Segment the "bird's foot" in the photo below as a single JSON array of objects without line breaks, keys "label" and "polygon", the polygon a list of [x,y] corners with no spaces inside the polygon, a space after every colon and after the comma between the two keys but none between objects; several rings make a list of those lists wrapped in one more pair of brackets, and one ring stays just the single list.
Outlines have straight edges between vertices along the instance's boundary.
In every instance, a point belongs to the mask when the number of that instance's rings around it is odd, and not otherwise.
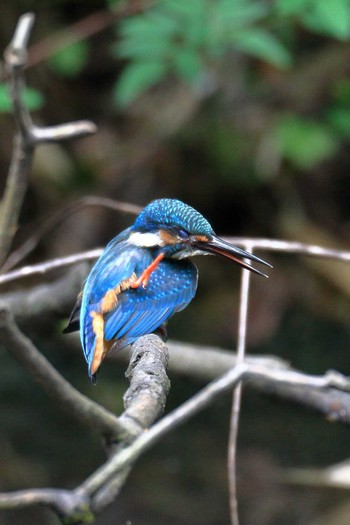
[{"label": "bird's foot", "polygon": [[134,289],[141,287],[146,288],[152,273],[158,266],[158,265],[165,255],[164,253],[160,253],[152,262],[142,273],[139,278],[138,278],[133,282],[129,286]]}]

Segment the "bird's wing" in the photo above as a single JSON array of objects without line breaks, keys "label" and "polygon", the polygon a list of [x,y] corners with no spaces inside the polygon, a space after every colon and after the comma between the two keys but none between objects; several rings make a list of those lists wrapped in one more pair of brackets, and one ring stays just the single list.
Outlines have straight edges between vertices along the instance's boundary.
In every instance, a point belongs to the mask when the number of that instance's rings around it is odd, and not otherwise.
[{"label": "bird's wing", "polygon": [[123,236],[119,236],[109,243],[105,250],[92,269],[85,283],[82,296],[80,310],[80,336],[84,354],[90,369],[92,361],[94,357],[96,342],[96,332],[100,323],[101,336],[104,340],[104,315],[116,306],[110,298],[112,297],[116,304],[119,299],[119,295],[125,286],[125,283],[132,278],[134,274],[139,275],[152,261],[152,256],[149,250],[130,246],[125,239],[125,231]]},{"label": "bird's wing", "polygon": [[173,261],[164,259],[152,274],[146,288],[128,289],[121,293],[116,307],[105,316],[105,340],[117,339],[121,341],[115,345],[120,348],[132,342],[140,336],[152,332],[176,312],[185,308],[194,297],[197,286],[197,268],[189,261]]},{"label": "bird's wing", "polygon": [[[88,285],[86,283],[90,278],[90,287],[94,294],[94,300],[99,301],[98,296],[99,291],[103,289],[103,280],[107,285],[109,280],[105,280],[103,276],[104,269],[113,266],[113,261],[118,258],[119,253],[123,251],[125,247],[123,243],[127,238],[129,234],[130,228],[123,231],[109,242],[100,258],[96,262],[91,271],[89,278],[84,283],[85,289]],[[64,328],[63,333],[69,333],[77,331],[80,327],[81,309],[82,304],[83,290],[81,290],[77,298],[66,327]],[[115,278],[118,279],[118,270],[117,268]],[[125,267],[125,271],[128,271],[127,267]],[[95,280],[96,282],[96,286],[94,286]]]}]

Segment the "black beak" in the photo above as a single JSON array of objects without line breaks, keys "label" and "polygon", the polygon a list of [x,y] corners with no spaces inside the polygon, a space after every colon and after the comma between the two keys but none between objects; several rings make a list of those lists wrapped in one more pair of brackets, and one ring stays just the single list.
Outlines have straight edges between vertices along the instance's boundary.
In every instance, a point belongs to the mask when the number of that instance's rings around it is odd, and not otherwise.
[{"label": "black beak", "polygon": [[248,259],[272,268],[272,265],[250,253],[231,244],[221,239],[214,234],[208,241],[198,241],[194,243],[195,247],[204,252],[220,255],[230,259],[234,261],[244,268],[263,276],[268,277],[267,275],[253,267],[243,259]]}]

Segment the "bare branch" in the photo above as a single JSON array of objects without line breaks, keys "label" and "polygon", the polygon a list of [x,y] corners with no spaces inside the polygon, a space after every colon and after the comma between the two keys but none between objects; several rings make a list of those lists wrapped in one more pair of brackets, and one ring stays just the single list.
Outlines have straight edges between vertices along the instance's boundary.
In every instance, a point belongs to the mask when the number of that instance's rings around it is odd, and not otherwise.
[{"label": "bare branch", "polygon": [[28,266],[25,266],[16,270],[0,275],[0,284],[2,284],[27,277],[46,273],[56,269],[74,265],[83,261],[89,261],[97,259],[101,254],[103,250],[101,249],[95,249],[63,257],[57,258],[46,262]]},{"label": "bare branch", "polygon": [[97,132],[97,127],[93,122],[85,120],[80,120],[55,126],[45,127],[41,127],[33,126],[32,131],[33,138],[36,143],[52,143],[62,141],[71,140],[77,138],[82,138]]},{"label": "bare branch", "polygon": [[[326,258],[343,261],[350,261],[350,251],[324,248],[319,246],[290,241],[283,241],[272,239],[263,239],[245,238],[227,237],[224,239],[242,247],[249,245],[253,248],[263,249],[269,251],[283,252],[299,254],[309,256],[313,256]],[[89,261],[95,259],[101,255],[103,249],[95,249],[55,259],[36,265],[26,266],[0,276],[0,284],[23,278],[29,276],[39,274],[43,274],[58,268],[72,265],[81,262],[85,260]]]},{"label": "bare branch", "polygon": [[[25,293],[18,291],[4,294],[3,299],[20,322],[35,320],[35,323],[40,323],[44,311],[49,319],[53,314],[62,316],[62,310],[67,308],[67,304],[72,301],[80,288],[80,284],[84,271],[80,269],[55,283],[42,285],[35,287],[30,291]],[[335,390],[329,391],[312,391],[306,386],[293,387],[288,385],[255,378],[247,382],[249,386],[265,394],[271,395],[306,407],[323,414],[329,418],[350,425],[350,395]],[[171,357],[169,365],[171,372],[202,380],[211,380],[225,372],[237,364],[236,355],[232,352],[223,350],[219,348],[169,341],[168,345]],[[244,362],[250,365],[259,365],[265,368],[291,370],[290,365],[284,361],[274,356],[247,356]],[[69,339],[69,348],[81,352],[79,337],[72,334]],[[119,361],[127,362],[129,358],[128,352],[124,351],[110,354],[110,358]],[[67,335],[60,343],[67,345]],[[60,293],[54,293],[59,289]]]},{"label": "bare branch", "polygon": [[40,384],[45,391],[52,397],[60,401],[60,405],[67,410],[72,415],[93,429],[100,431],[102,435],[117,437],[121,440],[129,435],[125,425],[119,422],[118,418],[96,403],[88,399],[70,385],[56,370],[36,348],[30,340],[22,334],[16,325],[10,313],[4,305],[0,305],[0,338],[1,342],[11,354],[26,370],[33,379]]},{"label": "bare branch", "polygon": [[182,424],[209,405],[236,385],[244,378],[249,379],[263,379],[279,383],[284,383],[294,386],[307,385],[311,388],[318,389],[336,387],[350,392],[350,380],[339,374],[332,372],[328,373],[323,376],[310,376],[296,372],[281,370],[272,370],[260,366],[248,365],[244,363],[238,365],[216,380],[210,383],[195,395],[169,414],[164,417],[146,432],[142,434],[128,447],[118,452],[85,481],[78,489],[88,494],[93,498],[98,495],[99,490],[121,473],[126,468],[130,468],[141,455],[168,432]]},{"label": "bare branch", "polygon": [[[267,381],[273,384],[279,383],[288,385],[293,387],[306,386],[311,389],[338,388],[350,391],[350,381],[340,374],[333,372],[320,376],[311,376],[288,370],[275,369],[243,363],[238,365],[219,378],[210,383],[197,394],[162,419],[147,431],[143,433],[127,447],[117,451],[108,461],[94,472],[91,476],[72,492],[68,494],[72,501],[83,501],[85,505],[85,511],[90,517],[92,512],[100,511],[112,501],[114,495],[125,479],[131,467],[142,454],[166,434],[183,423],[231,389],[242,379]],[[16,501],[16,506],[27,506],[32,503],[33,490],[19,492],[0,495],[1,508],[14,508],[13,497]],[[45,503],[45,491],[34,491],[38,501]],[[57,509],[59,505],[51,501],[50,505]],[[57,490],[57,497],[62,496],[62,491]],[[50,495],[55,500],[55,490]],[[70,523],[79,523],[71,519]]]},{"label": "bare branch", "polygon": [[23,90],[25,86],[23,71],[27,62],[27,46],[30,34],[35,18],[33,13],[27,13],[19,18],[15,32],[12,40],[4,53],[5,65],[5,70],[9,77],[9,88],[13,106],[13,111],[18,130],[24,142],[26,147],[32,149],[33,143],[31,131],[33,126],[30,114],[23,101]]},{"label": "bare branch", "polygon": [[[25,293],[19,291],[3,294],[3,299],[20,323],[32,320],[39,324],[43,318],[43,312],[49,320],[54,315],[62,315],[63,311],[68,309],[67,305],[72,302],[79,289],[84,272],[82,268],[68,274],[58,281],[50,284],[40,285]],[[350,424],[350,395],[334,390],[328,392],[322,391],[312,391],[306,386],[293,387],[289,385],[280,383],[276,384],[268,380],[254,378],[247,382],[249,386],[265,394],[271,395],[312,409],[323,414],[329,418],[346,424]],[[171,357],[169,365],[171,372],[206,381],[219,376],[237,364],[236,354],[219,348],[169,341],[168,345]],[[244,362],[250,365],[260,365],[266,368],[291,370],[290,365],[284,361],[274,356],[247,356]],[[72,334],[69,339],[69,348],[81,353],[79,337]],[[129,358],[128,352],[124,351],[110,354],[110,358],[119,361],[128,362]],[[67,345],[67,335],[60,343]]]},{"label": "bare branch", "polygon": [[136,215],[142,208],[136,205],[111,199],[100,197],[84,197],[69,204],[55,213],[45,221],[40,223],[35,229],[35,233],[28,238],[23,244],[9,255],[3,266],[2,271],[6,272],[10,270],[28,255],[32,251],[36,248],[41,239],[53,229],[66,220],[73,214],[76,213],[85,207],[96,206]]},{"label": "bare branch", "polygon": [[[132,353],[129,366],[126,375],[130,381],[130,386],[124,396],[124,400],[125,412],[120,416],[120,421],[124,421],[133,422],[136,426],[135,430],[137,434],[149,428],[159,416],[163,413],[166,401],[166,398],[170,388],[170,382],[166,374],[167,367],[169,359],[169,353],[167,348],[160,338],[151,334],[140,338],[132,345]],[[130,430],[130,423],[128,427]]]},{"label": "bare branch", "polygon": [[10,493],[4,493],[0,494],[0,509],[4,510],[28,507],[36,505],[46,505],[54,509],[60,517],[70,517],[69,523],[91,523],[91,513],[89,510],[88,502],[81,493],[75,493],[74,491],[50,488],[41,488],[39,489],[31,489],[15,491]]},{"label": "bare branch", "polygon": [[155,2],[138,2],[131,2],[123,3],[112,9],[104,9],[93,13],[73,24],[69,27],[53,34],[30,47],[30,57],[28,65],[30,67],[48,59],[55,53],[73,44],[86,39],[105,29],[114,22],[123,18],[129,17],[145,11],[151,8]]},{"label": "bare branch", "polygon": [[313,245],[295,241],[291,241],[271,239],[252,238],[226,237],[227,241],[244,247],[248,242],[252,248],[270,251],[283,252],[305,255],[344,261],[349,262],[350,260],[350,251],[346,250],[341,250],[329,248],[325,248],[318,245]]},{"label": "bare branch", "polygon": [[30,114],[23,101],[23,92],[25,87],[24,70],[27,63],[27,45],[34,20],[34,16],[31,12],[20,17],[12,40],[4,54],[6,71],[8,76],[9,87],[15,121],[17,126],[17,132],[14,141],[11,163],[0,210],[0,267],[7,256],[17,229],[18,218],[27,188],[29,175],[35,148],[40,143],[57,141],[86,136],[96,131],[96,125],[89,121],[82,121],[45,128],[39,128],[33,124]]},{"label": "bare branch", "polygon": [[[232,404],[230,423],[230,430],[228,448],[228,471],[229,491],[230,513],[232,525],[239,525],[236,473],[237,442],[242,391],[242,385],[240,382],[234,390]],[[238,332],[237,349],[237,364],[243,363],[245,359],[246,349],[246,344],[248,321],[248,315],[249,293],[251,273],[246,271],[241,271],[241,282],[239,306]],[[251,245],[244,245],[245,251],[253,252]]]}]

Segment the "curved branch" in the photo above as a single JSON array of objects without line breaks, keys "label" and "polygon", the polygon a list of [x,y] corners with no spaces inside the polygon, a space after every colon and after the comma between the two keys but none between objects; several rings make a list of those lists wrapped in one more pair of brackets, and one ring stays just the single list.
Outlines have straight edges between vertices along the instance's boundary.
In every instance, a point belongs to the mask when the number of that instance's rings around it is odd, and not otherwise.
[{"label": "curved branch", "polygon": [[259,366],[249,365],[243,363],[236,366],[225,374],[210,383],[190,399],[186,401],[179,407],[164,417],[146,432],[142,434],[128,447],[118,452],[85,481],[77,490],[90,495],[92,502],[92,508],[94,508],[94,498],[99,496],[99,490],[114,480],[114,476],[118,477],[125,469],[129,469],[140,456],[167,433],[182,424],[212,403],[218,398],[229,391],[243,379],[264,379],[275,383],[288,384],[295,387],[300,386],[307,386],[312,389],[337,388],[343,390],[350,391],[350,380],[335,372],[330,372],[322,376],[312,376],[288,370],[276,370]]},{"label": "curved branch", "polygon": [[[99,512],[113,500],[115,493],[125,480],[132,466],[140,456],[166,434],[198,413],[232,388],[242,379],[251,380],[266,381],[272,384],[282,384],[294,387],[307,387],[312,390],[319,389],[331,389],[335,388],[350,391],[350,381],[340,374],[333,372],[320,376],[310,376],[293,371],[277,369],[244,363],[238,365],[214,381],[210,383],[194,396],[163,418],[146,432],[144,432],[127,447],[117,451],[110,459],[73,491],[67,492],[72,501],[84,501],[86,515],[91,519],[92,512]],[[33,490],[19,492],[0,495],[0,503],[2,508],[13,508],[15,499],[17,506],[25,507],[32,503]],[[45,497],[45,490],[35,490],[36,502],[47,504],[47,494]],[[53,490],[50,494],[50,498],[59,498],[63,492]],[[69,515],[71,523],[78,523],[77,518],[74,522],[74,515]],[[51,501],[50,505],[57,509],[59,504]],[[153,344],[151,339],[149,344]]]},{"label": "curved branch", "polygon": [[49,488],[38,489],[31,489],[15,491],[10,493],[4,493],[0,494],[0,509],[6,510],[33,506],[38,505],[45,505],[54,509],[60,517],[70,517],[69,523],[92,523],[92,515],[89,507],[89,503],[83,494],[68,490]]},{"label": "curved branch", "polygon": [[35,381],[39,383],[46,392],[57,400],[59,400],[62,407],[69,411],[69,413],[93,429],[100,431],[102,435],[117,437],[121,440],[129,435],[125,425],[121,423],[116,417],[98,404],[91,401],[71,386],[56,370],[36,348],[32,342],[23,334],[16,325],[12,316],[4,304],[0,304],[0,341],[17,361],[21,364]]},{"label": "curved branch", "polygon": [[27,256],[30,252],[34,250],[43,237],[73,214],[86,207],[94,206],[101,207],[135,215],[141,211],[141,207],[133,204],[102,197],[89,196],[74,201],[65,206],[55,213],[45,221],[36,226],[35,232],[21,245],[9,255],[2,268],[3,272],[7,272]]},{"label": "curved branch", "polygon": [[58,258],[42,263],[22,267],[16,270],[0,275],[0,285],[12,281],[36,275],[42,275],[59,268],[63,268],[69,266],[85,261],[91,261],[97,259],[101,254],[103,250],[101,248],[78,253],[68,256]]}]

